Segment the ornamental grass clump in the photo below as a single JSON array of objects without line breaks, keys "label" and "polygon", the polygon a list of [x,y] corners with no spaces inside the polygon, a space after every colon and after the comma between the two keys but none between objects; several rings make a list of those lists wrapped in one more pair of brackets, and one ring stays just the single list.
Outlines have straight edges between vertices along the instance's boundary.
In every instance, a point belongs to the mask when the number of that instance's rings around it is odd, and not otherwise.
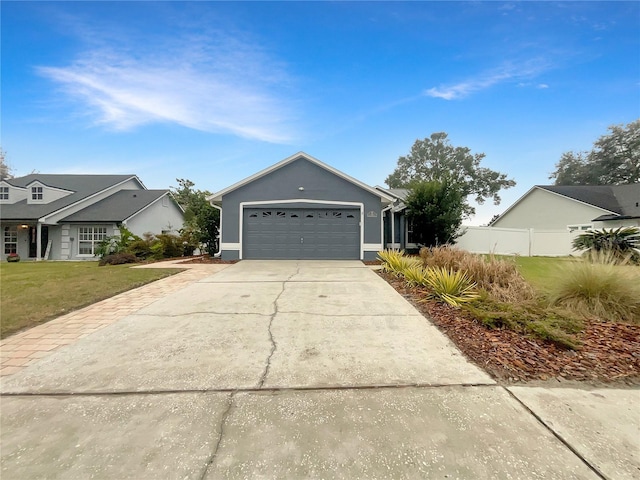
[{"label": "ornamental grass clump", "polygon": [[640,324],[640,274],[638,267],[618,264],[618,260],[609,254],[594,254],[589,257],[566,265],[558,275],[550,292],[550,304],[559,306],[587,317],[594,317],[601,320],[625,322]]},{"label": "ornamental grass clump", "polygon": [[522,276],[518,270],[516,263],[511,259],[498,259],[494,256],[485,257],[467,252],[450,246],[439,246],[441,247],[425,248],[421,249],[420,255],[426,267],[438,267],[464,271],[472,281],[476,283],[478,288],[487,291],[494,299],[506,302],[520,302],[533,300],[536,296],[535,290]]},{"label": "ornamental grass clump", "polygon": [[564,309],[557,307],[550,307],[541,301],[534,301],[518,303],[510,303],[497,301],[489,297],[487,293],[483,292],[480,300],[463,306],[464,310],[468,311],[472,317],[488,328],[493,329],[507,329],[536,337],[543,340],[549,341],[563,348],[576,349],[580,348],[580,341],[577,336],[584,328],[583,321]]}]

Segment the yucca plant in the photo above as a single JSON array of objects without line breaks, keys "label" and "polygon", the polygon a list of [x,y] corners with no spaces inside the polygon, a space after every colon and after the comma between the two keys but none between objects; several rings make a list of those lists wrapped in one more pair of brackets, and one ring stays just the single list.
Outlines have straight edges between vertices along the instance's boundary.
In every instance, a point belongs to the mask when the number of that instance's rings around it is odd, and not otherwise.
[{"label": "yucca plant", "polygon": [[616,260],[623,261],[629,261],[636,264],[640,264],[640,230],[636,227],[620,227],[616,229],[605,229],[589,231],[579,235],[573,240],[572,245],[574,250],[584,250],[586,256],[592,255],[596,252],[604,252],[613,255]]},{"label": "yucca plant", "polygon": [[399,259],[404,256],[404,250],[386,249],[378,252],[378,258],[381,262],[382,270],[386,272],[395,273],[396,268],[400,261]]},{"label": "yucca plant", "polygon": [[427,277],[426,284],[431,291],[431,297],[439,299],[453,306],[459,306],[463,303],[470,302],[479,298],[475,283],[469,278],[466,272],[440,267],[427,269]]},{"label": "yucca plant", "polygon": [[391,250],[389,249],[378,252],[378,256],[382,263],[382,267],[383,271],[388,272],[394,275],[399,276],[403,275],[403,272],[410,267],[417,265],[421,265],[421,259],[414,257],[409,257],[405,256],[404,250]]},{"label": "yucca plant", "polygon": [[417,263],[408,267],[402,272],[406,282],[408,286],[412,287],[421,286],[427,286],[428,272],[421,264]]}]

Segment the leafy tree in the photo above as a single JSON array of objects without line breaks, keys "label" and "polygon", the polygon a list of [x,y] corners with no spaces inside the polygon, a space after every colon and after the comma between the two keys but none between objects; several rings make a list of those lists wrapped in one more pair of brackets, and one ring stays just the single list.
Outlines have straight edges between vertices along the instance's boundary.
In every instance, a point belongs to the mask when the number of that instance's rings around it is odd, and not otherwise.
[{"label": "leafy tree", "polygon": [[13,178],[13,176],[11,173],[11,169],[6,162],[6,152],[0,148],[0,180],[3,180]]},{"label": "leafy tree", "polygon": [[176,200],[181,206],[185,212],[185,226],[181,232],[184,236],[192,239],[195,244],[203,244],[207,253],[212,254],[217,251],[217,240],[219,224],[219,211],[212,206],[206,198],[211,192],[195,189],[195,184],[191,181],[187,179],[175,179],[178,183],[178,187],[171,187],[172,192]]},{"label": "leafy tree", "polygon": [[509,188],[515,186],[515,181],[507,178],[505,174],[480,166],[481,161],[485,156],[484,152],[473,154],[468,147],[453,147],[447,138],[447,134],[443,132],[438,132],[423,140],[416,140],[409,155],[400,157],[396,168],[392,174],[387,177],[386,184],[391,188],[408,188],[412,182],[447,181],[459,188],[463,197],[463,213],[467,216],[475,213],[475,209],[467,203],[466,196],[474,196],[477,203],[482,204],[486,198],[492,198],[495,204],[500,204],[500,197],[497,193],[503,188]]},{"label": "leafy tree", "polygon": [[459,236],[458,232],[464,212],[464,196],[459,186],[446,179],[441,182],[437,181],[423,182],[413,184],[405,200],[407,217],[413,224],[413,233],[418,244],[429,247],[453,242]]},{"label": "leafy tree", "polygon": [[602,136],[595,142],[592,150],[588,152],[575,152],[571,151],[563,153],[556,166],[556,170],[550,175],[549,179],[555,179],[555,185],[614,185],[640,182],[640,119],[625,126],[615,125],[608,127],[610,133]]}]

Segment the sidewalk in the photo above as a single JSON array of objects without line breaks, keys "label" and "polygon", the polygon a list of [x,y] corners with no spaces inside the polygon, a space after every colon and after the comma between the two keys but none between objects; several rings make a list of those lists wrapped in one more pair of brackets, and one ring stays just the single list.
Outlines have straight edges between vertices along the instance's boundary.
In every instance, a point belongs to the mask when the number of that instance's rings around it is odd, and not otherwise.
[{"label": "sidewalk", "polygon": [[56,318],[48,322],[18,333],[0,341],[0,377],[13,374],[42,358],[47,356],[62,346],[68,345],[127,316],[152,303],[158,299],[227,268],[229,264],[182,264],[180,259],[132,267],[133,268],[174,268],[185,269],[185,271],[120,294]]}]

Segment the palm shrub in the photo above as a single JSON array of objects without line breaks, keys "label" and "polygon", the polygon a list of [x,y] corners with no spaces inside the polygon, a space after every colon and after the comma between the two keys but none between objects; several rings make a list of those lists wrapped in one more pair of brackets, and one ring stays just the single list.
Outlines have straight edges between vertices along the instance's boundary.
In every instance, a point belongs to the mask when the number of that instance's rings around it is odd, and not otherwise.
[{"label": "palm shrub", "polygon": [[584,250],[587,256],[603,252],[611,254],[613,258],[619,261],[629,261],[636,264],[640,264],[640,229],[636,227],[620,227],[616,229],[610,229],[592,230],[579,235],[573,240],[572,245],[574,250]]},{"label": "palm shrub", "polygon": [[427,269],[427,273],[426,284],[431,291],[430,296],[443,301],[453,306],[459,306],[463,303],[470,302],[479,298],[475,283],[468,277],[467,273],[460,270],[454,271],[454,270],[441,267]]},{"label": "palm shrub", "polygon": [[628,322],[640,324],[640,274],[637,267],[631,266],[622,266],[618,264],[618,259],[615,255],[599,253],[564,266],[550,292],[550,304],[560,306],[588,317],[595,317],[603,320]]}]

